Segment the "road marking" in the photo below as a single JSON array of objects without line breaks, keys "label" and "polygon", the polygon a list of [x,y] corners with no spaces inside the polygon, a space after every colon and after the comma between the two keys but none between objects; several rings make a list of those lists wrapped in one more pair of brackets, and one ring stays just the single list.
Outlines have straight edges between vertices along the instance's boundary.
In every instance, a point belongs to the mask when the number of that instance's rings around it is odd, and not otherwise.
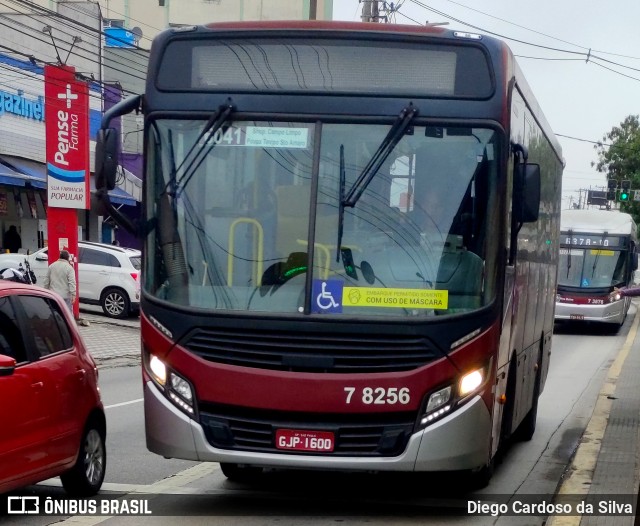
[{"label": "road marking", "polygon": [[141,399],[130,400],[130,401],[114,404],[110,404],[112,405],[105,406],[105,410],[108,409],[130,405],[136,403],[142,402],[144,398],[139,398]]},{"label": "road marking", "polygon": [[[104,484],[103,489],[107,491],[117,487],[128,490],[126,495],[115,497],[117,500],[130,495],[151,494],[155,494],[158,498],[162,493],[169,494],[191,493],[192,490],[185,488],[179,490],[181,487],[212,474],[220,469],[219,464],[212,462],[204,462],[191,467],[166,478],[149,485],[111,484]],[[65,525],[88,526],[94,526],[113,518],[113,516],[73,516],[57,524]],[[101,495],[106,498],[106,495]]]},{"label": "road marking", "polygon": [[[605,381],[600,392],[592,415],[582,437],[570,467],[569,474],[564,480],[558,491],[558,495],[587,495],[591,484],[602,442],[606,429],[613,400],[607,397],[614,395],[618,378],[636,337],[639,323],[640,316],[637,311],[624,344],[610,367]],[[583,515],[570,515],[564,516],[552,515],[547,522],[547,526],[579,526]]]}]

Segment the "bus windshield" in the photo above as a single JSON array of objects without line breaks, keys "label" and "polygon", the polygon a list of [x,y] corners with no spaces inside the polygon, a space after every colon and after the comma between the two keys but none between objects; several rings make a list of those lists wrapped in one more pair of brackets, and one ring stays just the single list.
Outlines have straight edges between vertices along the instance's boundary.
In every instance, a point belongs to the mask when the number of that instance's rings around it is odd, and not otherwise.
[{"label": "bus windshield", "polygon": [[254,311],[293,314],[340,314],[352,316],[420,317],[466,312],[486,306],[495,297],[499,231],[497,177],[499,153],[497,132],[489,128],[413,126],[404,134],[354,202],[345,204],[345,198],[389,132],[390,124],[373,124],[230,120],[207,131],[207,119],[162,119],[151,121],[148,136],[146,218],[149,228],[143,285],[149,294],[177,305],[212,310]]},{"label": "bus windshield", "polygon": [[570,248],[566,247],[560,249],[560,254],[558,276],[558,286],[581,288],[600,288],[625,285],[627,251],[596,248]]}]

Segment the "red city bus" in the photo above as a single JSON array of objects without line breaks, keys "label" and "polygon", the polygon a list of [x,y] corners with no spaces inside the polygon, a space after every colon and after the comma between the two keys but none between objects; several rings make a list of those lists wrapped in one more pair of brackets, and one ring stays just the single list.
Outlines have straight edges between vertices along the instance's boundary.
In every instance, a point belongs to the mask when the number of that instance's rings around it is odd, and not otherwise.
[{"label": "red city bus", "polygon": [[[267,467],[397,471],[469,470],[480,482],[488,480],[499,445],[515,432],[529,439],[535,428],[537,404],[548,370],[554,314],[562,164],[560,148],[506,44],[490,37],[430,27],[312,21],[216,24],[168,29],[152,45],[145,95],[127,98],[105,114],[97,145],[97,187],[109,213],[145,239],[141,308],[145,420],[148,449],[165,457],[220,462],[225,476],[238,479]],[[143,219],[132,225],[109,204],[106,190],[114,186],[119,136],[110,121],[135,109],[144,115],[145,153]]]}]

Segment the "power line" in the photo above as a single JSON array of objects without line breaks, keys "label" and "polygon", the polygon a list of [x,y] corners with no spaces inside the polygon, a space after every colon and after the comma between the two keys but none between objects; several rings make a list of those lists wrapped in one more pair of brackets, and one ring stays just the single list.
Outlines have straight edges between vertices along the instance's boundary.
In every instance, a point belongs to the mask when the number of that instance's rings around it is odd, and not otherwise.
[{"label": "power line", "polygon": [[[587,53],[583,52],[557,48],[534,43],[501,34],[496,32],[490,31],[452,16],[446,13],[430,7],[418,0],[409,0],[413,3],[427,10],[449,19],[487,34],[493,35],[503,39],[508,40],[526,45],[563,53],[584,56],[587,63],[595,59],[621,67],[636,71],[640,71],[640,69],[622,64],[594,55],[590,49]],[[612,72],[627,76],[615,70],[610,69]],[[627,77],[637,81],[634,77]]]},{"label": "power line", "polygon": [[[47,40],[20,30],[13,26],[0,21],[0,25],[24,35],[32,39],[48,45],[50,44]],[[130,71],[121,70],[109,64],[108,67],[115,71],[146,82],[146,77],[135,75],[134,72],[139,73],[143,73],[134,68]],[[105,66],[104,62],[95,59],[94,56],[90,56],[76,51],[75,54],[79,57],[99,65],[101,66]],[[25,24],[17,22],[17,24],[25,27],[39,35],[37,30]],[[72,43],[61,38],[57,39],[65,45],[71,45]],[[91,53],[91,50],[78,46],[75,49]],[[114,60],[116,64],[126,66],[128,65]],[[13,49],[12,51],[21,54],[25,54]],[[48,61],[38,60],[44,64]],[[2,46],[6,49],[11,49],[6,46]],[[6,20],[6,17],[0,16],[1,18]],[[20,45],[15,42],[11,41],[15,44]],[[0,5],[4,5],[1,1]]]},{"label": "power line", "polygon": [[[73,20],[69,24],[66,19],[61,21],[61,25],[85,35],[95,38],[98,34],[108,36],[101,31]],[[86,60],[98,63],[102,66],[106,66],[103,62],[94,60],[95,51],[79,45],[76,48],[92,55],[91,57],[75,53]],[[32,13],[22,12],[8,5],[4,2],[0,2],[0,4],[8,9],[12,9],[17,15],[26,17],[38,23],[41,21],[34,17]],[[4,18],[29,30],[36,33],[40,37],[40,32],[33,27],[13,19],[5,16]],[[122,62],[112,59],[115,64],[125,67],[131,67],[131,62]],[[149,53],[145,51],[144,55],[134,51],[134,55],[143,59],[147,60]],[[48,44],[48,41],[44,40],[32,35],[26,35],[35,39]],[[60,37],[56,38],[63,43],[69,45],[73,44]],[[144,74],[142,69],[131,68],[134,72]],[[15,4],[19,1],[23,2],[26,0],[7,0]],[[101,43],[94,47],[101,48]],[[112,68],[116,71],[122,72],[123,71]],[[50,11],[55,16],[57,13]],[[86,28],[89,28],[89,32]]]}]

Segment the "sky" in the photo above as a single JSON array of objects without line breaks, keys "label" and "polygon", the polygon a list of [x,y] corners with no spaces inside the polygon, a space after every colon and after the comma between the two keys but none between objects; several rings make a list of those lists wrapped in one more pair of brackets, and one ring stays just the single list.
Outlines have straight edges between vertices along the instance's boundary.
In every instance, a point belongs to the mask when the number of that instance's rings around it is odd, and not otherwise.
[{"label": "sky", "polygon": [[[405,24],[447,22],[448,29],[490,34],[504,40],[512,50],[542,110],[561,144],[566,165],[563,175],[563,208],[568,208],[580,198],[580,189],[603,189],[607,177],[591,166],[598,158],[593,142],[603,140],[604,135],[630,115],[640,115],[640,32],[637,27],[640,16],[640,2],[636,0],[612,0],[608,2],[589,0],[455,0],[401,0],[396,2],[395,22]],[[363,4],[355,0],[333,0],[334,20],[359,21]]]}]

